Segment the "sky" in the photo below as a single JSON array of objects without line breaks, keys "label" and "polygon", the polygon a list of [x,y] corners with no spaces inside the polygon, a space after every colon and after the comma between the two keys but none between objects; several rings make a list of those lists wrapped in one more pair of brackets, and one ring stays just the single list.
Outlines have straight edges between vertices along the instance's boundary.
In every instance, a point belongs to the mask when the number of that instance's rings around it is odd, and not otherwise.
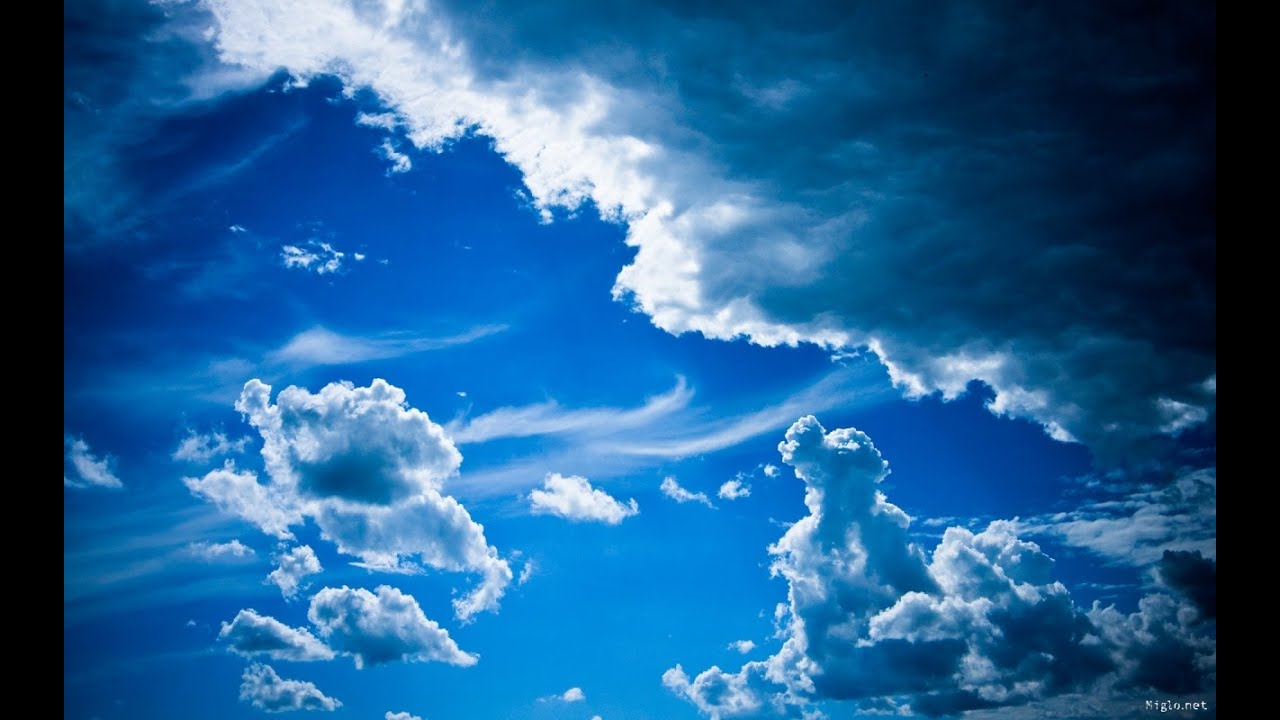
[{"label": "sky", "polygon": [[645,3],[374,0],[70,0],[64,4],[64,718],[93,719],[316,717],[393,720],[957,717],[1216,717],[1216,9],[1209,3]]}]

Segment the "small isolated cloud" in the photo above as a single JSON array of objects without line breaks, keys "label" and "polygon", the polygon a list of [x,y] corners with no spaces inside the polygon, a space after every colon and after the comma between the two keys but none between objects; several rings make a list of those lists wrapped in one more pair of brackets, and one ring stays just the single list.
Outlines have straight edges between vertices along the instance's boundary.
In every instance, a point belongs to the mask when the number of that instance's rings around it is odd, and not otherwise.
[{"label": "small isolated cloud", "polygon": [[302,246],[286,245],[281,246],[281,259],[285,267],[291,269],[300,269],[314,272],[319,275],[329,274],[338,272],[342,266],[342,260],[346,254],[334,248],[329,242],[310,240]]},{"label": "small isolated cloud", "polygon": [[240,688],[240,701],[249,702],[256,708],[273,713],[300,710],[311,710],[332,711],[343,705],[339,700],[324,695],[313,683],[301,681],[283,679],[269,666],[255,663],[244,671]]},{"label": "small isolated cloud", "polygon": [[739,640],[729,644],[728,648],[736,651],[742,654],[746,654],[752,651],[756,646],[754,642],[750,640]]},{"label": "small isolated cloud", "polygon": [[387,711],[384,716],[384,720],[424,720],[419,716],[413,715],[408,712],[395,712]]},{"label": "small isolated cloud", "polygon": [[584,691],[579,687],[571,687],[561,694],[550,695],[539,698],[539,702],[562,702],[567,703],[584,702],[586,698]]},{"label": "small isolated cloud", "polygon": [[230,232],[238,234],[248,232],[243,226],[236,224],[232,224],[228,229]]},{"label": "small isolated cloud", "polygon": [[669,690],[693,704],[698,710],[713,720],[751,715],[760,711],[763,705],[762,697],[751,686],[750,676],[763,663],[753,663],[746,666],[737,674],[724,673],[718,666],[713,666],[691,680],[680,664],[664,672],[662,682]]},{"label": "small isolated cloud", "polygon": [[734,500],[744,498],[750,496],[751,492],[751,486],[744,484],[740,479],[732,479],[722,484],[719,489],[717,494],[721,499]]},{"label": "small isolated cloud", "polygon": [[763,472],[765,476],[770,478],[777,477],[779,473],[779,469],[774,465],[770,464],[763,465]]},{"label": "small isolated cloud", "polygon": [[203,434],[193,431],[189,431],[188,435],[181,441],[177,449],[173,452],[172,459],[196,463],[206,462],[212,459],[229,455],[243,453],[252,439],[247,436],[231,441],[223,432],[217,431],[207,434]]},{"label": "small isolated cloud", "polygon": [[699,492],[695,493],[691,492],[679,485],[674,476],[666,476],[660,485],[660,489],[663,494],[679,503],[684,503],[692,501],[698,502],[704,504],[709,507],[715,508],[705,493]]},{"label": "small isolated cloud", "polygon": [[558,473],[548,473],[544,480],[543,489],[535,489],[529,495],[533,513],[538,514],[551,514],[574,521],[590,521],[616,525],[626,518],[638,514],[638,504],[633,497],[625,504],[599,489],[593,488],[587,479],[579,476],[563,476]]},{"label": "small isolated cloud", "polygon": [[187,545],[187,552],[191,555],[209,562],[222,562],[248,559],[254,557],[256,553],[253,549],[243,544],[238,540],[234,540],[224,543],[197,542]]},{"label": "small isolated cloud", "polygon": [[[110,456],[97,457],[93,455],[88,444],[81,438],[64,437],[65,462],[64,467],[64,486],[80,488],[97,487],[116,489],[123,488],[123,484],[111,468],[115,460]],[[72,472],[66,472],[65,464],[69,464]]]},{"label": "small isolated cloud", "polygon": [[363,363],[463,345],[507,330],[505,325],[482,325],[455,335],[436,337],[399,332],[383,333],[365,336],[343,334],[318,326],[300,332],[282,346],[267,353],[267,362],[289,366],[296,369],[318,366]]},{"label": "small isolated cloud", "polygon": [[537,570],[537,566],[534,560],[530,559],[525,561],[517,580],[517,585],[522,585],[529,581],[535,574]]},{"label": "small isolated cloud", "polygon": [[326,661],[335,658],[335,653],[306,629],[289,627],[272,617],[260,615],[254,609],[242,609],[230,623],[223,622],[217,640],[225,643],[230,651],[245,657],[264,655],[276,660],[303,661]]},{"label": "small isolated cloud", "polygon": [[411,159],[405,154],[397,150],[390,140],[384,140],[379,148],[380,155],[392,164],[387,171],[387,175],[402,173],[409,171],[412,167]]},{"label": "small isolated cloud", "polygon": [[448,632],[426,617],[415,599],[393,587],[381,585],[374,592],[346,587],[321,589],[312,599],[307,618],[334,647],[353,658],[357,668],[395,662],[441,662],[464,667],[475,665],[479,656],[461,651]]},{"label": "small isolated cloud", "polygon": [[307,545],[301,545],[293,548],[287,552],[280,555],[276,558],[278,565],[267,577],[266,581],[279,587],[284,598],[289,599],[295,598],[299,590],[302,579],[307,576],[317,574],[324,571],[312,548]]}]

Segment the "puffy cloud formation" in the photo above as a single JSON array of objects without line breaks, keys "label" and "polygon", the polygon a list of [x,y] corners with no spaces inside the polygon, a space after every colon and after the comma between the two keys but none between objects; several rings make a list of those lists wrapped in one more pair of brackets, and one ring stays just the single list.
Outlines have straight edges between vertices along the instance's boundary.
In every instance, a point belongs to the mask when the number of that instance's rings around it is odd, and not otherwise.
[{"label": "puffy cloud formation", "polygon": [[1076,608],[1064,586],[1052,578],[1053,562],[1036,544],[1017,537],[1015,523],[997,520],[979,533],[951,526],[929,555],[908,534],[910,518],[878,489],[890,469],[868,436],[855,429],[826,430],[810,415],[792,424],[778,450],[804,484],[807,512],[771,548],[771,572],[788,582],[788,597],[775,614],[783,647],[767,660],[747,663],[736,673],[713,667],[692,678],[678,665],[664,673],[663,683],[712,718],[764,715],[799,716],[820,700],[852,701],[867,711],[893,707],[930,717],[1028,703],[1077,692],[1149,689],[1172,693],[1198,692],[1214,686],[1216,632],[1210,616],[1192,604],[1210,605],[1202,593],[1211,575],[1199,555],[1170,553],[1163,561],[1158,576],[1171,587],[1197,601],[1185,602],[1161,593],[1144,598],[1136,614],[1125,616],[1112,607]]},{"label": "puffy cloud formation", "polygon": [[336,649],[353,657],[357,668],[399,661],[408,662],[442,662],[464,667],[474,665],[479,656],[463,652],[444,629],[426,617],[414,598],[392,587],[384,585],[376,588],[374,592],[346,587],[322,589],[312,598],[308,618],[321,634]]},{"label": "puffy cloud formation", "polygon": [[738,640],[740,641],[731,642],[728,646],[729,649],[733,649],[742,654],[746,654],[752,651],[756,646],[754,642],[750,640]]},{"label": "puffy cloud formation", "polygon": [[1203,557],[1199,551],[1180,551],[1166,550],[1156,570],[1162,583],[1179,592],[1192,601],[1204,618],[1216,618],[1216,560]]},{"label": "puffy cloud formation", "polygon": [[659,488],[663,494],[681,504],[692,501],[701,503],[709,507],[715,508],[705,493],[699,492],[692,492],[681,486],[673,476],[665,476]]},{"label": "puffy cloud formation", "polygon": [[717,495],[723,499],[733,500],[748,497],[751,493],[751,487],[738,479],[732,479],[722,484],[719,488]]},{"label": "puffy cloud formation", "polygon": [[255,556],[255,551],[238,540],[233,540],[225,543],[214,543],[200,542],[192,543],[187,546],[187,552],[195,557],[211,562],[231,561],[248,559]]},{"label": "puffy cloud formation", "polygon": [[307,661],[332,660],[336,654],[307,630],[288,627],[274,618],[260,615],[253,608],[240,611],[230,623],[223,622],[218,637],[219,641],[225,642],[231,651],[246,657],[264,654],[276,660]]},{"label": "puffy cloud formation", "polygon": [[[269,482],[261,484],[253,471],[238,472],[232,462],[200,478],[183,479],[192,492],[281,539],[293,538],[289,528],[310,518],[341,553],[357,557],[365,568],[417,573],[423,567],[478,574],[481,580],[471,592],[454,599],[455,613],[465,621],[484,610],[495,611],[513,575],[508,564],[485,539],[484,530],[455,499],[442,493],[443,482],[457,472],[462,456],[440,427],[421,411],[408,406],[403,391],[379,378],[359,389],[349,382],[331,383],[316,393],[294,386],[283,389],[272,403],[271,387],[255,379],[247,382],[235,406],[263,438],[262,456]],[[311,568],[305,550],[297,549],[272,576],[287,596],[296,589],[297,571]]]},{"label": "puffy cloud formation", "polygon": [[594,521],[617,526],[623,519],[639,513],[638,502],[633,498],[625,504],[599,489],[592,487],[587,479],[579,476],[563,476],[558,473],[548,473],[544,479],[543,488],[532,490],[529,496],[533,513],[550,514],[576,521]]},{"label": "puffy cloud formation", "polygon": [[338,272],[342,266],[342,260],[347,254],[337,250],[329,243],[311,240],[304,246],[284,245],[281,249],[281,260],[286,268],[295,268],[314,272],[319,275],[323,275]]},{"label": "puffy cloud formation", "polygon": [[239,698],[243,702],[249,702],[256,708],[272,713],[300,710],[311,710],[334,711],[343,704],[339,700],[324,695],[313,683],[294,680],[282,679],[271,666],[254,663],[243,672]]},{"label": "puffy cloud formation", "polygon": [[97,487],[119,489],[124,487],[123,483],[114,473],[111,467],[113,459],[109,456],[99,458],[92,454],[89,446],[83,439],[64,437],[65,460],[71,467],[72,473],[64,472],[64,486],[78,488]]},{"label": "puffy cloud formation", "polygon": [[407,712],[395,712],[387,711],[384,716],[384,720],[422,720],[422,718],[411,714]]},{"label": "puffy cloud formation", "polygon": [[[892,3],[850,11],[841,5],[741,8],[663,4],[625,11],[584,8],[581,4],[469,3],[355,3],[337,0],[283,6],[258,0],[211,0],[212,41],[222,62],[263,76],[283,66],[301,79],[333,73],[351,88],[369,88],[387,105],[376,125],[402,128],[416,147],[438,149],[471,132],[491,137],[496,151],[521,172],[530,197],[545,218],[591,203],[604,218],[625,223],[635,257],[616,277],[614,296],[633,304],[663,330],[772,344],[804,342],[874,351],[906,394],[957,396],[975,379],[993,388],[992,411],[1034,419],[1057,438],[1085,441],[1103,452],[1126,452],[1145,437],[1179,433],[1213,418],[1216,402],[1214,7],[1193,1],[1143,9],[1042,3],[1013,14],[985,4]],[[1001,78],[999,92],[974,91],[974,78]],[[671,34],[671,24],[697,26],[698,32]],[[1154,27],[1165,42],[1146,42]]]},{"label": "puffy cloud formation", "polygon": [[584,702],[586,698],[584,691],[579,687],[574,686],[568,689],[563,693],[546,696],[538,698],[540,702],[560,702],[567,703]]},{"label": "puffy cloud formation", "polygon": [[284,598],[289,599],[296,597],[299,590],[302,579],[309,575],[317,574],[324,571],[312,548],[306,545],[300,545],[276,557],[278,565],[267,577],[266,581],[278,586]]}]

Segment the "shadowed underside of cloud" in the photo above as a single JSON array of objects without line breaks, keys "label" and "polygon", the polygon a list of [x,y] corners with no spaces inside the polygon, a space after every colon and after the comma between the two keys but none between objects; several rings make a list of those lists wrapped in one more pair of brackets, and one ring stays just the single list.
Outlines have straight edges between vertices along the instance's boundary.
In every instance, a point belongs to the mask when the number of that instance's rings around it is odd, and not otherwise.
[{"label": "shadowed underside of cloud", "polygon": [[663,684],[713,718],[752,716],[800,716],[816,701],[849,701],[868,711],[891,706],[927,716],[949,715],[976,709],[1026,705],[1073,693],[1096,693],[1109,699],[1128,692],[1213,693],[1216,686],[1216,632],[1213,566],[1196,554],[1166,553],[1158,572],[1164,589],[1141,600],[1137,612],[1127,615],[1112,607],[1076,608],[1064,586],[1052,578],[1053,562],[1037,545],[1016,536],[1017,524],[996,520],[978,534],[959,527],[948,528],[930,556],[909,535],[910,518],[878,489],[890,470],[867,435],[853,429],[826,430],[811,415],[792,424],[778,450],[805,485],[806,514],[768,549],[774,558],[770,572],[788,582],[787,603],[778,606],[777,621],[783,647],[767,660],[750,662],[734,673],[713,667],[691,678],[679,664],[664,673]]},{"label": "shadowed underside of cloud", "polygon": [[606,9],[583,3],[349,4],[340,0],[268,8],[259,0],[212,0],[213,42],[223,63],[264,74],[282,67],[303,78],[327,73],[377,93],[416,146],[439,149],[471,131],[493,138],[495,149],[522,172],[528,191],[545,216],[591,203],[606,218],[626,223],[636,258],[618,274],[614,295],[633,303],[664,330],[773,344],[803,342],[873,349],[906,393],[957,395],[975,378],[993,387],[992,411],[1035,419],[1057,438],[1085,441],[1108,458],[1138,451],[1142,441],[1212,421],[1216,405],[1215,8],[1195,1],[1143,6],[996,3],[720,7],[669,3]]},{"label": "shadowed underside of cloud", "polygon": [[217,639],[227,644],[228,650],[247,657],[263,654],[277,660],[306,661],[331,660],[336,654],[305,629],[290,628],[274,618],[260,615],[254,609],[240,611],[230,623],[223,622]]},{"label": "shadowed underside of cloud", "polygon": [[300,710],[312,710],[333,711],[343,705],[339,700],[324,695],[313,683],[281,678],[272,667],[261,664],[253,664],[244,671],[240,688],[240,701],[249,702],[256,708],[272,713]]},{"label": "shadowed underside of cloud", "polygon": [[[485,539],[484,530],[458,501],[442,492],[444,481],[456,473],[462,457],[442,429],[423,412],[408,406],[403,391],[378,378],[360,389],[349,383],[331,383],[316,393],[294,386],[283,389],[272,403],[271,387],[255,379],[246,383],[236,407],[263,438],[262,454],[269,482],[263,484],[253,471],[237,471],[231,462],[201,478],[183,479],[192,492],[281,539],[292,538],[289,528],[310,518],[342,554],[354,556],[368,569],[418,573],[425,567],[482,576],[474,590],[454,600],[455,613],[464,621],[481,611],[494,611],[513,575],[508,564]],[[281,557],[281,565],[270,577],[289,598],[302,577],[319,571],[319,562],[305,545]]]}]

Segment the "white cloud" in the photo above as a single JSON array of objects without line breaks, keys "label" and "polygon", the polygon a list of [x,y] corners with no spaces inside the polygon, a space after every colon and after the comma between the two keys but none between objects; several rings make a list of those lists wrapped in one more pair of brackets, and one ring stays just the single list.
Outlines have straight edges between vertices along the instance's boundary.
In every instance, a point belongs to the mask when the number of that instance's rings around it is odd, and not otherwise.
[{"label": "white cloud", "polygon": [[1207,557],[1216,557],[1216,468],[1188,471],[1163,488],[1141,488],[1115,498],[1089,503],[1072,511],[1029,518],[1019,524],[1021,533],[1044,533],[1066,544],[1088,549],[1115,563],[1138,565],[1149,565],[1159,560],[1165,550],[1198,551]]},{"label": "white cloud", "polygon": [[717,494],[721,499],[734,500],[744,498],[750,496],[751,492],[751,486],[745,484],[739,479],[731,479],[720,486]]},{"label": "white cloud", "polygon": [[267,577],[266,581],[279,587],[284,598],[291,599],[295,597],[299,591],[302,579],[310,575],[321,573],[323,569],[312,548],[306,545],[300,545],[276,557],[278,565]]},{"label": "white cloud", "polygon": [[517,579],[517,585],[523,585],[533,577],[537,571],[537,565],[533,559],[527,559],[524,563]]},{"label": "white cloud", "polygon": [[384,720],[424,720],[419,716],[413,715],[408,712],[395,712],[387,711],[384,716]]},{"label": "white cloud", "polygon": [[660,489],[663,494],[679,503],[684,503],[692,501],[702,503],[708,507],[715,508],[705,493],[700,492],[694,493],[682,487],[673,476],[666,476],[660,485]]},{"label": "white cloud", "polygon": [[749,654],[756,646],[754,642],[750,640],[738,640],[729,644],[728,648],[736,651],[742,654]]},{"label": "white cloud", "polygon": [[227,644],[229,650],[245,657],[266,655],[275,660],[303,661],[324,661],[334,659],[335,653],[306,629],[288,627],[274,618],[261,615],[251,608],[240,611],[230,623],[223,622],[217,639]]},{"label": "white cloud", "polygon": [[294,369],[333,365],[353,364],[393,358],[466,344],[507,330],[505,325],[483,325],[456,335],[441,337],[431,337],[409,333],[385,333],[369,336],[341,334],[319,326],[300,332],[282,346],[267,353],[265,358],[268,363],[287,366]]},{"label": "white cloud", "polygon": [[271,713],[299,710],[313,710],[332,711],[343,705],[339,700],[324,695],[313,683],[301,681],[282,679],[271,666],[260,664],[253,664],[244,671],[240,688],[240,701],[249,702],[255,707]]},{"label": "white cloud", "polygon": [[[1213,312],[1206,313],[1204,263],[1189,248],[1212,250],[1211,239],[1155,244],[1144,212],[1121,212],[1137,198],[1187,214],[1198,210],[1171,202],[1166,184],[1099,175],[1086,158],[1116,158],[1116,143],[1150,161],[1185,152],[1153,137],[1097,132],[1059,104],[1071,96],[1035,72],[1007,95],[963,97],[956,103],[888,104],[922,87],[905,45],[899,62],[884,62],[877,45],[837,27],[842,64],[859,72],[809,72],[833,62],[828,44],[786,44],[789,51],[767,63],[736,62],[728,84],[702,62],[706,37],[768,36],[781,26],[770,12],[708,19],[710,32],[689,44],[676,37],[635,57],[664,57],[662,74],[628,60],[601,64],[587,59],[636,27],[638,43],[650,42],[643,22],[594,27],[563,44],[584,54],[546,57],[489,39],[495,20],[434,4],[396,11],[338,0],[265,8],[260,0],[214,0],[208,4],[220,61],[264,74],[284,67],[302,80],[333,73],[350,89],[370,88],[390,112],[360,119],[377,127],[402,126],[416,147],[438,149],[471,132],[492,138],[494,149],[521,172],[528,194],[544,219],[591,202],[606,219],[624,222],[635,257],[617,276],[613,294],[637,307],[663,330],[773,345],[812,341],[835,349],[865,346],[881,358],[904,393],[958,396],[974,378],[994,388],[993,412],[1035,419],[1055,436],[1106,446],[1212,416],[1215,399],[1192,387],[1214,372]],[[1034,36],[1006,18],[984,17],[975,23],[982,41],[946,44],[943,62],[959,68],[988,59],[977,49],[1000,43],[1006,62],[1052,62],[1039,44],[1002,42],[1002,38]],[[1022,162],[980,171],[993,149],[1002,157],[1033,157],[1057,179],[1092,174],[1114,191],[1070,197],[1072,210],[1050,212]],[[1046,146],[1043,133],[1027,133],[1023,109],[996,105],[1010,98],[1034,98],[1045,110],[1037,119],[1059,141]],[[812,125],[814,97],[836,114],[862,117],[856,138],[842,124]],[[991,118],[976,131],[982,142],[921,145],[919,137],[973,136],[973,117]],[[1164,57],[1175,86],[1201,76]],[[739,121],[743,103],[759,111],[754,133],[745,133]],[[807,142],[778,144],[784,128],[805,126]],[[1171,421],[1160,399],[1191,408]],[[503,27],[521,27],[527,14],[512,12]],[[1196,150],[1212,140],[1201,132],[1188,147]],[[1108,382],[1095,382],[1095,367],[1107,367]],[[1078,237],[1109,238],[1082,247]]]},{"label": "white cloud", "polygon": [[248,470],[238,473],[232,460],[227,460],[223,468],[211,471],[201,478],[184,477],[182,481],[192,493],[214,503],[222,511],[247,521],[256,526],[265,533],[281,539],[288,539],[294,537],[287,528],[302,521],[302,516],[292,499],[275,488],[260,484],[256,473]]},{"label": "white cloud", "polygon": [[763,468],[763,472],[765,476],[770,478],[777,477],[779,472],[778,468],[771,464],[766,464]]},{"label": "white cloud", "polygon": [[392,587],[384,585],[376,588],[374,592],[346,587],[321,589],[312,599],[307,617],[334,648],[353,657],[357,668],[399,661],[408,662],[441,662],[464,667],[474,665],[479,656],[463,652],[444,629],[426,617],[414,598]]},{"label": "white cloud", "polygon": [[124,487],[122,481],[117,477],[112,469],[115,460],[110,456],[97,457],[93,455],[87,443],[83,439],[64,436],[65,459],[70,464],[76,480],[64,470],[64,486],[77,488],[96,487],[119,489]]},{"label": "white cloud", "polygon": [[578,686],[568,688],[564,693],[544,696],[537,699],[541,702],[561,702],[565,703],[584,702],[586,698],[584,691]]},{"label": "white cloud", "polygon": [[242,453],[251,441],[250,437],[246,436],[231,441],[223,432],[217,431],[207,434],[203,434],[190,430],[187,435],[172,454],[173,459],[197,463],[206,462],[214,458]]},{"label": "white cloud", "polygon": [[398,151],[390,140],[384,139],[379,147],[380,155],[392,164],[387,171],[388,175],[408,172],[412,167],[412,161],[407,155]]},{"label": "white cloud", "polygon": [[281,246],[281,260],[286,268],[308,270],[320,275],[330,274],[338,272],[342,266],[342,260],[346,254],[334,248],[329,242],[310,240],[304,246],[286,245]]},{"label": "white cloud", "polygon": [[[1146,687],[1166,692],[1194,692],[1211,682],[1216,632],[1198,618],[1214,613],[1213,565],[1196,554],[1165,556],[1160,575],[1190,602],[1145,598],[1138,616],[1124,617],[1111,608],[1077,609],[1064,586],[1052,578],[1054,562],[1034,543],[1018,538],[1016,523],[995,520],[979,533],[951,526],[928,557],[909,532],[910,518],[879,490],[889,468],[869,437],[854,429],[825,430],[811,415],[794,422],[778,449],[804,485],[807,515],[794,523],[770,549],[772,574],[788,582],[787,600],[774,614],[783,647],[767,660],[747,663],[736,674],[713,667],[691,680],[678,664],[666,672],[663,684],[713,718],[749,715],[766,708],[773,714],[800,714],[815,700],[854,700],[877,712],[888,705],[926,716],[955,714],[976,708],[1023,705],[1068,693]],[[1152,640],[1146,627],[1162,628]]]},{"label": "white cloud", "polygon": [[236,406],[263,437],[262,454],[270,481],[268,487],[258,484],[253,476],[231,476],[236,481],[220,493],[201,492],[238,514],[270,512],[274,524],[259,524],[265,530],[287,538],[286,527],[308,516],[316,522],[323,538],[335,543],[339,552],[357,557],[366,568],[401,572],[421,570],[422,564],[436,569],[480,574],[482,580],[471,592],[454,600],[456,613],[464,620],[483,610],[495,611],[513,572],[486,541],[483,530],[460,503],[440,491],[445,480],[456,473],[462,457],[442,429],[423,412],[408,406],[403,391],[378,378],[360,389],[349,383],[331,383],[315,394],[294,386],[282,390],[272,404],[270,387],[257,379],[247,382]]},{"label": "white cloud", "polygon": [[230,232],[238,234],[247,232],[245,228],[237,224],[233,224],[228,228]]},{"label": "white cloud", "polygon": [[210,562],[243,560],[255,557],[255,551],[238,540],[232,540],[225,543],[219,543],[197,542],[187,545],[187,552],[193,556]]},{"label": "white cloud", "polygon": [[538,514],[550,514],[576,521],[594,521],[617,526],[623,519],[639,513],[638,502],[633,498],[624,504],[602,490],[592,487],[587,479],[579,476],[563,476],[558,473],[548,473],[544,480],[543,489],[534,489],[529,496],[533,513]]}]

